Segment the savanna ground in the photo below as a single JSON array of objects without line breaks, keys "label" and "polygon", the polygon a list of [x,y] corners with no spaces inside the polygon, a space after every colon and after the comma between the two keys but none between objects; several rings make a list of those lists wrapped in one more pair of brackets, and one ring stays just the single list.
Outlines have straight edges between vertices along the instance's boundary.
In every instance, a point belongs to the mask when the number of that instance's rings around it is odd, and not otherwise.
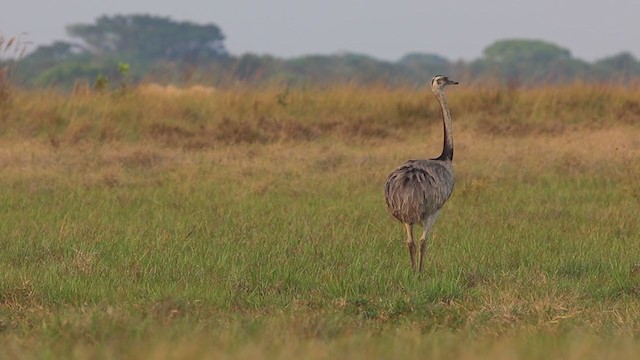
[{"label": "savanna ground", "polygon": [[238,88],[229,90],[140,88],[121,93],[13,91],[0,105],[0,358],[223,358],[227,359],[512,358],[628,358],[640,355],[640,94],[635,88],[579,85],[537,89],[466,88],[462,85],[448,90],[454,120],[456,188],[435,226],[424,273],[411,272],[402,226],[386,213],[382,192],[387,173],[407,159],[437,157],[442,147],[442,127],[438,104],[425,89],[341,86],[322,89]]}]

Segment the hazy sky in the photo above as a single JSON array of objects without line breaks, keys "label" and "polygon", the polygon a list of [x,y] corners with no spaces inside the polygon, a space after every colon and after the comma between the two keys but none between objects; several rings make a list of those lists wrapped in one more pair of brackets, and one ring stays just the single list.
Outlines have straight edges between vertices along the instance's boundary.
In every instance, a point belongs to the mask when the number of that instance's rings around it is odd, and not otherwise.
[{"label": "hazy sky", "polygon": [[226,36],[226,46],[231,53],[236,55],[249,52],[287,57],[309,54],[326,54],[347,51],[369,54],[382,59],[395,60],[412,51],[437,53],[453,60],[478,58],[485,47],[498,39],[511,38],[530,38],[546,40],[570,49],[574,56],[590,61],[624,51],[640,57],[640,0],[444,0],[437,2],[421,0],[219,0],[208,1],[180,0],[112,0],[108,1],[88,0],[0,0],[0,32],[6,36],[14,36],[24,32],[28,34],[25,38],[37,45],[46,44],[56,40],[67,40],[65,26],[72,23],[92,23],[100,15],[143,13],[170,17],[175,20],[188,20],[200,23],[213,23],[219,25]]}]

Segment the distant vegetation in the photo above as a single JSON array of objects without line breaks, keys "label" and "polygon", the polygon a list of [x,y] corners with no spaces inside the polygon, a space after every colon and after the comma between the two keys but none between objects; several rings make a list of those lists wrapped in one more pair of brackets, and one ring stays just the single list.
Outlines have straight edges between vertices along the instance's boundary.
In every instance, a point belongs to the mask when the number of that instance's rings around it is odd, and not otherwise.
[{"label": "distant vegetation", "polygon": [[[146,15],[101,16],[92,24],[73,24],[66,28],[73,41],[59,41],[38,48],[14,62],[13,82],[23,86],[56,86],[69,88],[80,83],[94,84],[96,79],[120,81],[119,64],[130,64],[129,81],[183,84],[203,84],[220,86],[238,83],[299,85],[344,82],[363,84],[411,85],[424,83],[437,73],[450,73],[469,83],[489,78],[508,85],[534,85],[577,81],[628,83],[640,78],[640,62],[630,53],[621,53],[590,63],[574,58],[568,49],[539,40],[516,39],[500,40],[486,47],[481,58],[468,62],[450,60],[437,54],[411,53],[394,62],[384,61],[363,54],[345,53],[326,55],[311,55],[287,59],[267,55],[245,54],[236,57],[227,51],[222,30],[214,24],[201,25],[189,22],[178,22],[169,18]],[[5,58],[4,67],[10,61]]]}]

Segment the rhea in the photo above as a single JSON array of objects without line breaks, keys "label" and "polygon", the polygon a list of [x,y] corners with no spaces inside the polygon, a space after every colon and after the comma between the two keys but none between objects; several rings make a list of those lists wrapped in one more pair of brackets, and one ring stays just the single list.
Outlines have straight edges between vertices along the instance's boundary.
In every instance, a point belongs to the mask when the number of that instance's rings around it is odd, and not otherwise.
[{"label": "rhea", "polygon": [[[459,84],[458,82],[451,80],[446,76],[438,75],[431,80],[431,90],[439,102],[442,113],[444,132],[443,150],[439,157],[427,160],[409,160],[390,173],[385,185],[385,199],[388,210],[394,218],[403,223],[407,234],[406,242],[409,252],[412,269],[421,271],[425,262],[426,248],[431,229],[437,218],[441,209],[452,193],[454,186],[454,178],[452,166],[453,154],[453,140],[451,116],[444,91],[446,86]],[[423,233],[419,240],[420,247],[416,263],[416,244],[414,240],[413,227],[420,223],[423,227]]]}]

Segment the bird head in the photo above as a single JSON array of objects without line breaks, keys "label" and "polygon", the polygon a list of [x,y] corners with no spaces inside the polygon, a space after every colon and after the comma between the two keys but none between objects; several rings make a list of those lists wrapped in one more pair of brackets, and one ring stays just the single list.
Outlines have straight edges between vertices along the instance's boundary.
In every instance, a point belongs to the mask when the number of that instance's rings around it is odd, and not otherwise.
[{"label": "bird head", "polygon": [[431,83],[431,90],[435,93],[442,92],[446,86],[451,85],[456,85],[459,83],[456,81],[451,80],[446,76],[442,75],[438,75],[434,77],[433,76]]}]

